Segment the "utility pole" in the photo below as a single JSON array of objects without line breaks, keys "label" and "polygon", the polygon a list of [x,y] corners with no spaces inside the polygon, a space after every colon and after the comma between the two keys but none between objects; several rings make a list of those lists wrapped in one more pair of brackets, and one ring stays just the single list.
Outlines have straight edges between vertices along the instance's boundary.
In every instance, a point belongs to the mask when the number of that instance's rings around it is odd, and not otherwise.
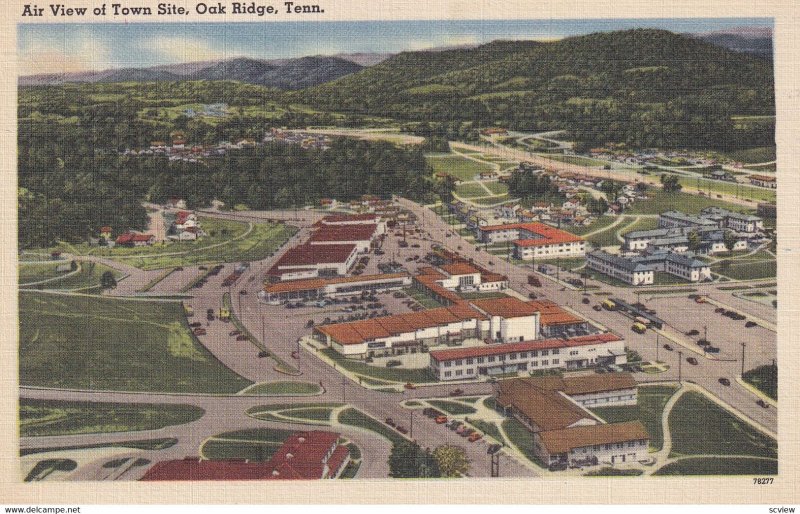
[{"label": "utility pole", "polygon": [[741,369],[741,375],[743,376],[745,372],[745,350],[746,344],[747,343],[743,342],[741,344],[742,348]]},{"label": "utility pole", "polygon": [[345,403],[346,403],[346,386],[347,380],[344,376],[342,379],[342,402]]},{"label": "utility pole", "polygon": [[413,438],[413,426],[414,412],[412,409],[410,412],[410,422],[409,435],[412,440]]},{"label": "utility pole", "polygon": [[656,332],[656,364],[659,360],[659,349],[660,343],[659,334],[660,333]]},{"label": "utility pole", "polygon": [[499,451],[490,455],[490,477],[500,477],[500,455]]},{"label": "utility pole", "polygon": [[678,367],[679,375],[679,384],[682,380],[682,351],[678,351],[679,359]]}]

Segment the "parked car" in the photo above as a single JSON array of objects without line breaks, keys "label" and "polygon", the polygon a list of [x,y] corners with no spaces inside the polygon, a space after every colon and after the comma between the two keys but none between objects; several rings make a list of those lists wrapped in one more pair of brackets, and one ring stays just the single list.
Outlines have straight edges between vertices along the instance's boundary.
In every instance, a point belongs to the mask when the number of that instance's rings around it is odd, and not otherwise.
[{"label": "parked car", "polygon": [[699,331],[695,329],[693,329],[686,332],[687,337],[688,336],[694,336],[699,335]]},{"label": "parked car", "polygon": [[470,428],[467,428],[458,434],[463,437],[468,437],[476,432],[475,430]]},{"label": "parked car", "polygon": [[768,408],[769,406],[767,403],[760,399],[756,401],[756,403],[763,408]]},{"label": "parked car", "polygon": [[392,418],[386,418],[385,423],[390,426],[393,427],[397,426],[396,425]]},{"label": "parked car", "polygon": [[757,325],[757,323],[753,321],[748,321],[745,323],[745,327],[747,328],[751,328]]},{"label": "parked car", "polygon": [[247,341],[248,339],[249,338],[245,335],[239,335],[236,337],[236,341]]},{"label": "parked car", "polygon": [[416,386],[413,384],[409,382],[407,382],[404,386],[404,388],[409,390],[416,389]]},{"label": "parked car", "polygon": [[722,377],[724,378],[719,378],[719,383],[725,386],[730,386],[730,380],[726,378]]},{"label": "parked car", "polygon": [[588,297],[584,297],[582,300],[582,303],[585,304],[590,304],[591,301],[590,300]]},{"label": "parked car", "polygon": [[238,330],[234,330],[229,333],[229,336],[237,336],[241,334],[242,333]]},{"label": "parked car", "polygon": [[408,430],[402,426],[397,425],[396,430],[402,434],[407,434],[408,432]]},{"label": "parked car", "polygon": [[464,394],[464,392],[462,389],[458,388],[449,393],[450,396],[460,396]]},{"label": "parked car", "polygon": [[664,344],[663,347],[666,350],[671,351],[674,349],[668,344]]},{"label": "parked car", "polygon": [[203,324],[200,322],[194,322],[189,324],[189,326],[193,328],[198,327],[199,327]]},{"label": "parked car", "polygon": [[447,417],[443,415],[440,415],[435,418],[435,422],[438,424],[442,424],[447,423]]},{"label": "parked car", "polygon": [[472,434],[468,436],[468,441],[471,442],[475,442],[481,439],[482,438],[482,434],[478,432],[473,432]]},{"label": "parked car", "polygon": [[195,335],[206,335],[206,329],[202,328],[195,328],[193,332],[194,332]]},{"label": "parked car", "polygon": [[688,363],[693,365],[697,365],[698,363],[697,359],[693,357],[689,357],[686,359]]},{"label": "parked car", "polygon": [[592,310],[598,311],[598,312],[602,310],[602,307],[598,304],[597,304],[592,307],[594,309]]},{"label": "parked car", "polygon": [[558,471],[562,471],[568,469],[568,463],[565,461],[560,461],[562,462],[551,463],[548,468],[550,472]]}]

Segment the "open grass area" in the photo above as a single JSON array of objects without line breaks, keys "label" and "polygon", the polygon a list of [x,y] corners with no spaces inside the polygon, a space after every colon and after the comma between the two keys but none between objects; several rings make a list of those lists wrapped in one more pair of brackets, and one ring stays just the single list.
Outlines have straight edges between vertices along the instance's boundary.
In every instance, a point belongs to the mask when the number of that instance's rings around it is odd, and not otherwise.
[{"label": "open grass area", "polygon": [[20,384],[34,386],[102,390],[222,393],[235,393],[252,383],[238,375],[223,365],[195,339],[189,328],[180,302],[161,302],[27,292],[22,292],[19,297],[20,336],[19,340]]},{"label": "open grass area", "polygon": [[[722,207],[737,212],[748,212],[747,208],[717,199],[710,198],[693,193],[679,192],[668,193],[659,188],[651,188],[647,193],[649,199],[635,202],[630,209],[625,211],[626,214],[659,214],[666,211],[677,209],[687,214],[697,214],[703,209],[712,206]],[[756,202],[753,202],[753,210],[756,206]]]},{"label": "open grass area", "polygon": [[432,167],[435,173],[447,173],[463,181],[467,181],[474,180],[475,176],[483,172],[493,171],[493,167],[489,164],[479,162],[454,154],[445,155],[438,154],[426,156],[427,161]]},{"label": "open grass area", "polygon": [[201,408],[189,405],[153,404],[130,404],[37,400],[22,398],[20,402],[19,412],[20,418],[20,435],[24,437],[35,436],[67,435],[89,433],[100,433],[159,429],[165,427],[188,423],[198,419],[206,412]]},{"label": "open grass area", "polygon": [[343,424],[358,427],[369,430],[385,438],[394,444],[398,444],[407,440],[397,432],[383,423],[365,414],[359,410],[354,408],[348,408],[339,413],[338,421]]},{"label": "open grass area", "polygon": [[505,194],[503,195],[495,196],[491,197],[479,198],[472,200],[475,204],[485,206],[492,206],[501,204],[506,202],[510,199],[509,195]]},{"label": "open grass area", "polygon": [[757,261],[747,260],[725,260],[712,264],[710,268],[713,273],[725,276],[735,280],[751,280],[769,278],[775,277],[777,273],[777,264],[775,259]]},{"label": "open grass area", "polygon": [[85,244],[76,245],[62,244],[57,248],[71,253],[98,255],[120,260],[130,265],[147,270],[189,265],[260,260],[272,254],[280,247],[298,230],[294,227],[278,223],[247,223],[200,216],[199,221],[203,229],[208,235],[195,241],[169,242],[159,243],[149,246],[128,248],[124,247],[91,247]]},{"label": "open grass area", "polygon": [[68,290],[81,291],[91,289],[99,289],[102,275],[109,270],[113,274],[116,280],[121,279],[124,275],[120,272],[109,267],[103,264],[91,262],[80,262],[78,273],[56,280],[34,286],[37,289]]},{"label": "open grass area", "polygon": [[455,190],[455,194],[460,197],[465,198],[469,198],[480,197],[490,195],[479,183],[471,182],[469,183],[463,183],[458,185]]},{"label": "open grass area", "polygon": [[428,403],[434,407],[451,415],[457,415],[472,414],[477,412],[474,408],[457,402],[442,400],[428,400]]},{"label": "open grass area", "polygon": [[630,232],[637,231],[641,231],[652,230],[658,228],[658,218],[652,217],[642,217],[632,224],[623,225],[625,228],[620,231],[621,235],[625,236],[624,235]]},{"label": "open grass area", "polygon": [[58,451],[76,450],[102,448],[127,448],[154,451],[165,449],[173,446],[179,441],[174,438],[161,438],[159,439],[135,440],[110,443],[100,443],[84,445],[78,445],[51,447],[26,448],[20,450],[20,456]]},{"label": "open grass area", "polygon": [[427,383],[436,381],[435,377],[429,372],[428,368],[410,369],[398,368],[400,367],[391,368],[376,366],[372,366],[361,362],[348,359],[342,356],[332,348],[326,348],[320,351],[336,363],[337,367],[341,367],[349,371],[365,376],[394,382],[403,383],[409,382],[414,383]]},{"label": "open grass area", "polygon": [[746,371],[742,377],[744,381],[749,383],[774,400],[778,400],[778,370],[777,366],[769,365],[765,365]]},{"label": "open grass area", "polygon": [[545,463],[538,458],[534,452],[534,441],[532,432],[527,427],[517,420],[512,418],[508,418],[502,422],[502,428],[509,438],[511,443],[515,445],[532,463],[542,468],[546,468]]},{"label": "open grass area", "polygon": [[582,156],[570,155],[548,154],[540,154],[540,156],[549,159],[576,165],[594,167],[609,165],[611,165],[611,163],[605,161]]},{"label": "open grass area", "polygon": [[659,451],[663,445],[663,433],[661,419],[664,408],[669,399],[676,391],[676,387],[670,386],[639,386],[638,391],[637,406],[601,407],[594,408],[590,410],[609,423],[613,423],[638,420],[644,424],[650,436],[650,447]]},{"label": "open grass area", "polygon": [[497,195],[501,195],[508,194],[509,190],[507,185],[503,183],[499,182],[485,182],[484,184],[493,194]]},{"label": "open grass area", "polygon": [[581,235],[601,229],[614,223],[618,218],[614,216],[600,216],[593,221],[589,226],[563,226],[562,229],[576,235]]},{"label": "open grass area", "polygon": [[431,296],[420,290],[411,287],[403,289],[403,292],[407,295],[412,298],[421,305],[427,309],[440,307],[444,306]]},{"label": "open grass area", "polygon": [[698,455],[738,455],[777,458],[777,441],[763,434],[697,392],[687,392],[677,402],[669,415],[669,424],[673,442],[671,457]]},{"label": "open grass area", "polygon": [[467,422],[483,433],[493,438],[498,442],[503,443],[504,439],[495,423],[479,419],[467,418],[466,419]]},{"label": "open grass area", "polygon": [[301,382],[279,381],[279,382],[257,383],[245,390],[240,394],[254,396],[295,396],[316,395],[321,393],[322,389],[318,384],[305,382]]},{"label": "open grass area", "polygon": [[24,477],[24,482],[38,481],[43,480],[52,473],[57,472],[67,472],[72,471],[77,468],[78,464],[74,460],[68,459],[60,459],[48,459],[38,462],[30,472]]},{"label": "open grass area", "polygon": [[333,409],[343,406],[343,403],[329,402],[321,402],[317,403],[276,404],[257,406],[247,409],[246,414],[254,418],[269,421],[282,420],[279,416],[274,415],[279,414],[291,417],[303,418],[309,421],[328,421]]},{"label": "open grass area", "polygon": [[771,459],[739,458],[696,457],[684,459],[668,464],[657,470],[654,475],[742,475],[752,475],[756,476],[769,475],[776,475],[778,471],[778,461]]},{"label": "open grass area", "polygon": [[70,272],[66,271],[57,271],[58,266],[65,263],[65,261],[59,261],[36,263],[27,263],[21,260],[18,266],[18,281],[21,286],[28,283],[41,281],[56,278]]},{"label": "open grass area", "polygon": [[270,459],[283,443],[294,431],[281,429],[263,428],[259,429],[251,429],[228,432],[216,435],[205,441],[200,449],[201,456],[211,460],[225,460],[230,459],[256,461],[266,461]]},{"label": "open grass area", "polygon": [[772,161],[776,159],[776,146],[768,146],[766,147],[759,147],[737,150],[723,154],[727,157],[732,160],[744,163],[760,163]]},{"label": "open grass area", "polygon": [[719,194],[729,197],[748,199],[758,202],[776,202],[776,191],[771,189],[764,188],[747,184],[739,184],[732,182],[717,180],[680,176],[678,182],[686,188],[696,188],[708,194],[713,195]]}]

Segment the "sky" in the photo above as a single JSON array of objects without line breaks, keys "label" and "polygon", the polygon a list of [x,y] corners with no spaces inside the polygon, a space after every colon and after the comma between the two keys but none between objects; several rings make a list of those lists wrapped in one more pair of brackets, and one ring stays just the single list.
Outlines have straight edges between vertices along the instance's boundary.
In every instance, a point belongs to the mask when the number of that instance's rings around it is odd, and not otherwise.
[{"label": "sky", "polygon": [[476,45],[499,39],[536,40],[549,41],[587,33],[635,28],[659,28],[681,33],[695,33],[758,27],[773,27],[773,20],[766,18],[715,18],[711,19],[515,20],[485,20],[320,22],[181,23],[92,24],[18,24],[18,55],[20,75],[63,72],[96,71],[112,68],[141,67],[238,57],[276,59],[344,53],[391,53],[456,45]]}]

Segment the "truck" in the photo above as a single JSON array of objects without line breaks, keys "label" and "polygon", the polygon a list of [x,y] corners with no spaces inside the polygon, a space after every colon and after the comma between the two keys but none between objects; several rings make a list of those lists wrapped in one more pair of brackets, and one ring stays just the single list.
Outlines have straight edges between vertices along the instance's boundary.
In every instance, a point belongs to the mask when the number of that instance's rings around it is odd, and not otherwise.
[{"label": "truck", "polygon": [[228,321],[230,318],[230,309],[224,306],[219,309],[219,319],[223,321]]},{"label": "truck", "polygon": [[528,284],[533,286],[536,287],[541,287],[541,283],[539,279],[536,276],[532,275],[528,275]]},{"label": "truck", "polygon": [[647,326],[641,323],[637,322],[632,325],[631,330],[639,334],[642,334],[646,332],[647,328]]},{"label": "truck", "polygon": [[603,308],[609,311],[613,311],[617,309],[617,304],[609,299],[605,299],[602,303]]}]

